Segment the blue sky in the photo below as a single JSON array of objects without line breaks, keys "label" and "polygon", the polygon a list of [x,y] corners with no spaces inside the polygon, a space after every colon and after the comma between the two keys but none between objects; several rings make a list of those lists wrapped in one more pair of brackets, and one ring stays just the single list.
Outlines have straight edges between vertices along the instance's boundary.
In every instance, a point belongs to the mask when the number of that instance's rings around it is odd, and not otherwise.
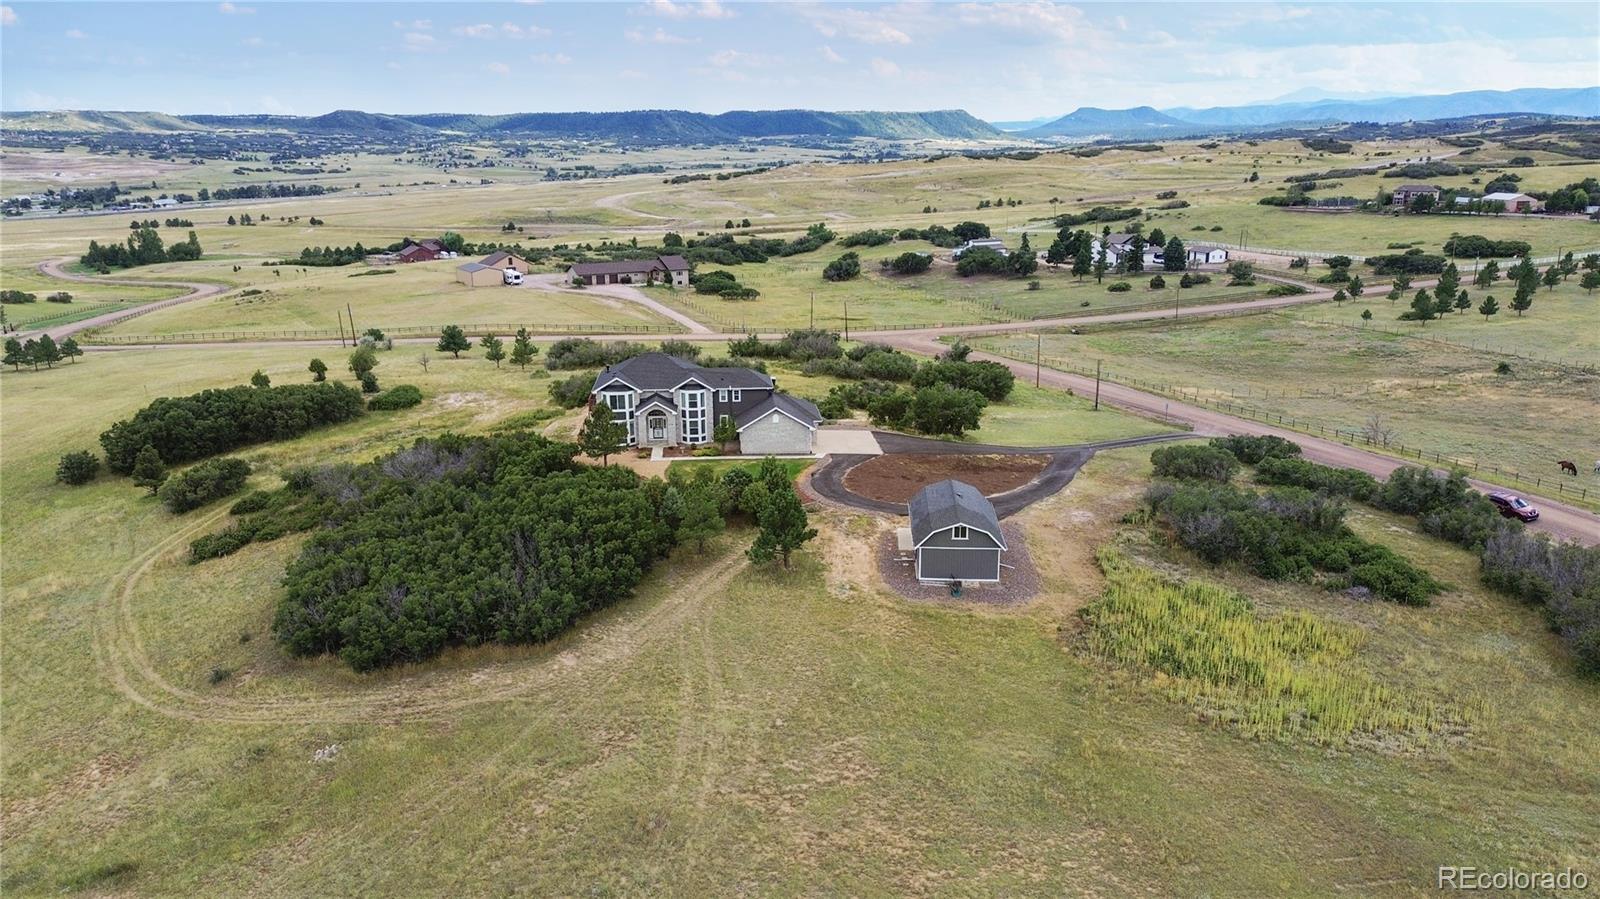
[{"label": "blue sky", "polygon": [[897,109],[963,108],[986,119],[1023,119],[1064,113],[1080,106],[1206,106],[1261,101],[1312,88],[1338,95],[1600,85],[1600,3],[1388,3],[1382,4],[1020,3],[741,3],[693,0],[611,3],[299,3],[238,0],[222,3],[8,3],[0,7],[0,109],[78,108],[317,115],[341,107],[383,112],[498,112],[680,108],[709,112],[751,108]]}]

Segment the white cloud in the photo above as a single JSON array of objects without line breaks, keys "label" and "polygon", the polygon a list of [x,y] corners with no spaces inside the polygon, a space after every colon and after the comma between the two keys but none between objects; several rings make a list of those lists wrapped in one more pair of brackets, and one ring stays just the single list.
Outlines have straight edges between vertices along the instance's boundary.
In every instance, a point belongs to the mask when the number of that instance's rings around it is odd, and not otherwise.
[{"label": "white cloud", "polygon": [[264,95],[259,98],[260,108],[265,112],[272,114],[285,115],[291,115],[295,113],[293,107],[280,101],[275,97],[271,95]]},{"label": "white cloud", "polygon": [[230,2],[223,2],[219,4],[218,8],[221,13],[229,15],[248,15],[256,13],[256,9],[252,7],[240,6]]},{"label": "white cloud", "polygon": [[417,19],[409,22],[397,20],[392,23],[393,27],[398,30],[427,31],[432,30],[432,21],[427,19]]},{"label": "white cloud", "polygon": [[771,66],[778,62],[778,58],[762,54],[745,52],[737,50],[728,49],[717,52],[706,58],[712,65],[721,68],[733,66],[755,68]]},{"label": "white cloud", "polygon": [[908,23],[923,18],[927,10],[927,4],[907,3],[876,7],[870,11],[828,4],[812,3],[795,8],[822,36],[830,38],[841,37],[859,42],[875,44],[910,44],[913,40],[904,28]]},{"label": "white cloud", "polygon": [[957,17],[962,25],[991,27],[1057,41],[1073,41],[1083,37],[1087,24],[1085,14],[1078,8],[1043,0],[1033,2],[993,4],[965,3],[957,7]]},{"label": "white cloud", "polygon": [[271,45],[267,40],[259,36],[251,36],[243,39],[241,43],[247,46],[256,47],[265,47]]},{"label": "white cloud", "polygon": [[648,0],[646,7],[649,12],[664,17],[679,19],[693,18],[710,19],[730,19],[736,17],[734,11],[725,7],[717,0],[698,0],[698,2],[673,2],[673,0]]},{"label": "white cloud", "polygon": [[648,32],[638,29],[630,29],[625,32],[625,38],[630,42],[640,44],[648,43],[655,44],[685,44],[694,43],[699,40],[669,33],[658,27],[652,32]]},{"label": "white cloud", "polygon": [[837,64],[845,62],[845,58],[831,48],[831,46],[823,45],[818,49],[823,59],[831,63]]},{"label": "white cloud", "polygon": [[565,65],[569,64],[573,61],[571,57],[563,53],[557,53],[554,54],[546,53],[535,54],[529,58],[540,64]]},{"label": "white cloud", "polygon": [[0,26],[11,26],[16,24],[19,20],[13,8],[7,5],[0,5]]},{"label": "white cloud", "polygon": [[88,37],[87,33],[75,28],[65,31],[65,36],[70,39],[81,40]]},{"label": "white cloud", "polygon": [[548,29],[533,25],[523,26],[507,21],[498,26],[486,23],[458,26],[451,29],[453,34],[464,37],[478,39],[488,39],[502,37],[513,39],[536,39],[550,36],[552,32]]},{"label": "white cloud", "polygon": [[535,25],[521,26],[510,22],[506,22],[501,25],[501,33],[508,37],[522,39],[537,39],[550,36],[552,32],[548,29]]},{"label": "white cloud", "polygon": [[452,33],[461,36],[472,38],[484,38],[494,36],[496,28],[491,24],[479,24],[455,27],[451,29]]},{"label": "white cloud", "polygon": [[500,62],[493,62],[483,65],[485,71],[505,77],[511,75],[511,68],[507,64]]},{"label": "white cloud", "polygon": [[889,78],[898,76],[901,70],[899,66],[893,62],[882,58],[873,58],[870,62],[871,71],[876,75],[880,77]]},{"label": "white cloud", "polygon": [[403,37],[405,49],[414,52],[422,52],[436,49],[438,45],[437,40],[429,34],[414,32],[407,32]]},{"label": "white cloud", "polygon": [[616,73],[619,78],[627,80],[644,80],[647,76],[644,72],[634,69],[621,69]]}]

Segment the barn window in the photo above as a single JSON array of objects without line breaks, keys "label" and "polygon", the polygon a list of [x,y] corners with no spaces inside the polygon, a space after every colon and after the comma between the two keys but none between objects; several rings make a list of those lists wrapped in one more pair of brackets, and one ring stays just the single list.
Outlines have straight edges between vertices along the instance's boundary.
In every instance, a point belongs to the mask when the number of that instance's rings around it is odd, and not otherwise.
[{"label": "barn window", "polygon": [[963,525],[958,525],[953,527],[951,536],[952,540],[959,540],[963,541],[969,539],[969,530],[967,526]]}]

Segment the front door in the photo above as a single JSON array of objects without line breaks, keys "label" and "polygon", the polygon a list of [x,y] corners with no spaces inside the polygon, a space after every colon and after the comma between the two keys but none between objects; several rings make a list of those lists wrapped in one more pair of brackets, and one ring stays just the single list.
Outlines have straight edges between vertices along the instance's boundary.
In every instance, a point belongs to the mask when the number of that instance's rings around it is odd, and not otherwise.
[{"label": "front door", "polygon": [[648,439],[652,442],[664,442],[666,438],[667,419],[665,415],[660,413],[651,413],[647,418]]}]

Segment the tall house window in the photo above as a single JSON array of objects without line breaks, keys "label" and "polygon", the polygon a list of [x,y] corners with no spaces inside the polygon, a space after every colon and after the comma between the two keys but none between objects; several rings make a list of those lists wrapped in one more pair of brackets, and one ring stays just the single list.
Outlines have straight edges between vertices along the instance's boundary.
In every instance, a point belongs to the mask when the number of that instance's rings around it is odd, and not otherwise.
[{"label": "tall house window", "polygon": [[952,540],[964,541],[969,539],[969,530],[967,526],[963,525],[958,525],[952,528]]}]

